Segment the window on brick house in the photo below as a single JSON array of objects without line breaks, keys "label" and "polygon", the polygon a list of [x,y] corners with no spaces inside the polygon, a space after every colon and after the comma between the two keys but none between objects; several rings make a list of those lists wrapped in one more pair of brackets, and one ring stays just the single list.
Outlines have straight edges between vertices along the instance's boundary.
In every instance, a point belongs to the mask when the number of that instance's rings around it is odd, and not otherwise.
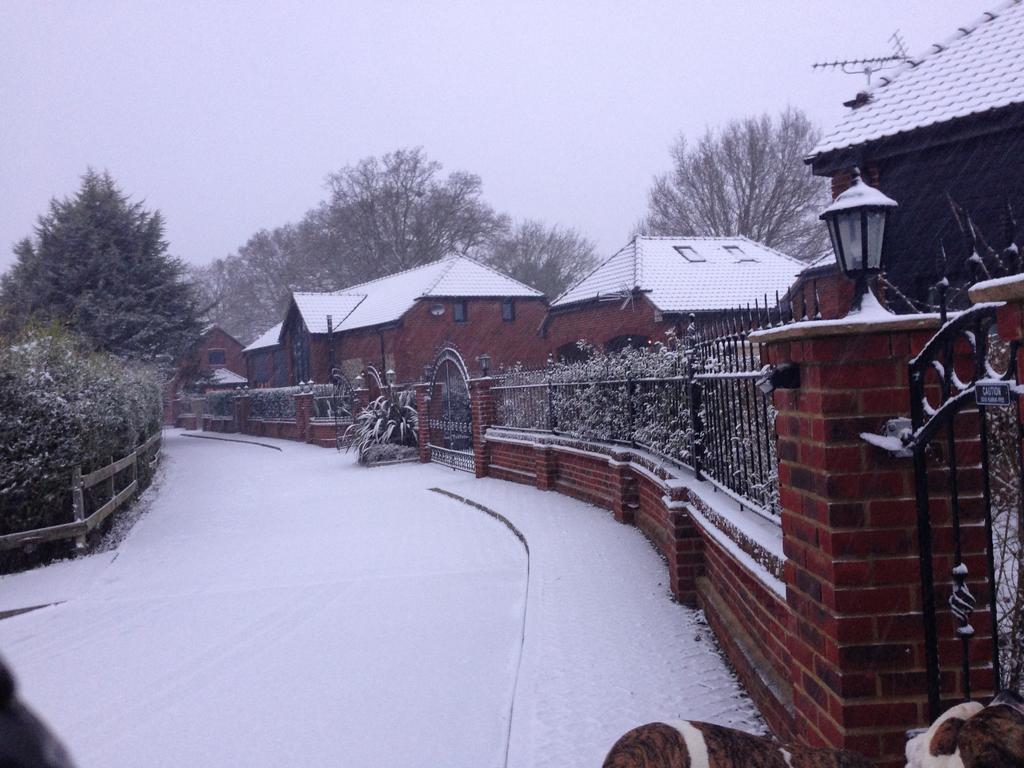
[{"label": "window on brick house", "polygon": [[453,304],[453,320],[457,323],[464,323],[468,321],[467,303],[464,301],[455,301]]},{"label": "window on brick house", "polygon": [[207,351],[207,363],[213,365],[221,365],[226,364],[226,353],[225,349],[212,348]]},{"label": "window on brick house", "polygon": [[515,319],[515,307],[514,300],[510,299],[505,299],[502,304],[502,320],[506,322],[513,322]]}]

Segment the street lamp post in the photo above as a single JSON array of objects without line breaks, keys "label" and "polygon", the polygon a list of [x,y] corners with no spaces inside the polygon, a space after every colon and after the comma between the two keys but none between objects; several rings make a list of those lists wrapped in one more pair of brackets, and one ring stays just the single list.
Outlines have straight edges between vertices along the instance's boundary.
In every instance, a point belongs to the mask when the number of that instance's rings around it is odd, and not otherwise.
[{"label": "street lamp post", "polygon": [[486,353],[481,353],[477,358],[478,363],[479,363],[483,373],[484,378],[488,376],[491,360],[490,356]]},{"label": "street lamp post", "polygon": [[863,182],[858,169],[853,168],[851,186],[834,200],[819,217],[826,222],[838,265],[845,276],[855,281],[855,290],[850,312],[856,312],[861,309],[863,299],[868,290],[868,277],[879,274],[883,269],[884,240],[888,213],[899,204],[880,191]]}]

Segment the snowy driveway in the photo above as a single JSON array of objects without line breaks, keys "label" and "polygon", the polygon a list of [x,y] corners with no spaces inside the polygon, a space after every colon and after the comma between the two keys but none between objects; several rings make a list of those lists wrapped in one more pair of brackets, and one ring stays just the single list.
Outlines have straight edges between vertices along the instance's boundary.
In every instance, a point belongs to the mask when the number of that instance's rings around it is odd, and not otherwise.
[{"label": "snowy driveway", "polygon": [[[352,765],[411,767],[596,766],[621,731],[648,720],[683,717],[757,729],[754,710],[712,649],[708,632],[693,613],[669,601],[663,562],[637,530],[616,524],[608,513],[569,499],[500,481],[480,480],[434,466],[406,465],[368,470],[353,465],[351,457],[296,443],[273,441],[282,451],[235,443],[187,438],[173,432],[165,438],[165,470],[149,511],[118,550],[0,579],[0,610],[54,602],[59,604],[0,621],[0,651],[13,664],[28,698],[62,734],[82,767]],[[431,491],[442,487],[504,514],[527,538],[530,549],[529,583],[526,550],[505,526],[474,508]]]}]

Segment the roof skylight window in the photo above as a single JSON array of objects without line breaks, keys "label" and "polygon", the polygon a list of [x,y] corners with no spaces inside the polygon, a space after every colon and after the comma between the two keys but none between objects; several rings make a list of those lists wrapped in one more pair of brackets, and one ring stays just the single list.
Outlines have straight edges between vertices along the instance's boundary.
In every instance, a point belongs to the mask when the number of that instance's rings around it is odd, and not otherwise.
[{"label": "roof skylight window", "polygon": [[707,260],[697,252],[696,249],[691,246],[674,246],[674,249],[689,262],[699,263]]},{"label": "roof skylight window", "polygon": [[753,256],[745,254],[745,253],[740,246],[732,245],[727,245],[723,247],[727,253],[736,257],[736,263],[754,262],[755,264],[759,260]]}]

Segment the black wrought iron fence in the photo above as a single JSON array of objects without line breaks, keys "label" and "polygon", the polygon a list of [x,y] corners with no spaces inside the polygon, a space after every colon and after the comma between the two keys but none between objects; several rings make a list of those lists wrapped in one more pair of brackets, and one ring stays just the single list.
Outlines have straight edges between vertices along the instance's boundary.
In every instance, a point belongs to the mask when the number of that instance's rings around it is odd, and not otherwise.
[{"label": "black wrought iron fence", "polygon": [[643,448],[694,470],[751,507],[773,517],[778,517],[778,492],[773,407],[756,385],[764,367],[757,346],[746,339],[750,328],[760,326],[752,312],[742,323],[738,316],[708,328],[703,338],[692,332],[673,349],[663,347],[594,354],[584,362],[548,365],[547,369],[502,373],[492,391],[496,400],[496,423],[505,428],[550,431],[584,439],[622,443]]}]

